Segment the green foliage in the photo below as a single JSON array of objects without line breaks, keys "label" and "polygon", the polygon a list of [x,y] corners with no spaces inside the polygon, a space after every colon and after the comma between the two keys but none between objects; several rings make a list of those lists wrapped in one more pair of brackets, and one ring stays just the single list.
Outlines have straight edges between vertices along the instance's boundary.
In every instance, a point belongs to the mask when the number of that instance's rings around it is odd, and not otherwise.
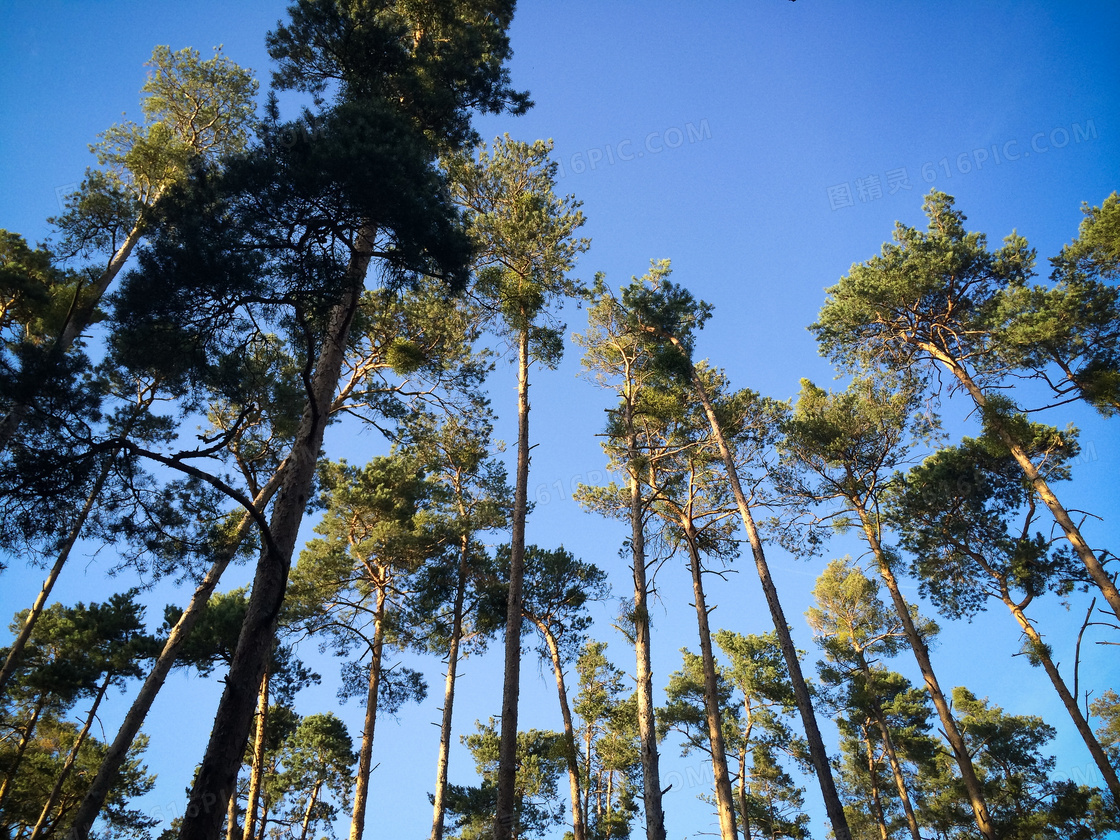
[{"label": "green foliage", "polygon": [[1099,741],[1110,757],[1111,761],[1115,764],[1120,764],[1120,697],[1115,690],[1109,689],[1091,703],[1089,709],[1092,715],[1102,720],[1101,724],[1096,732]]},{"label": "green foliage", "polygon": [[532,144],[511,140],[508,135],[495,141],[490,151],[481,146],[476,161],[462,155],[447,162],[454,196],[464,212],[464,220],[477,249],[475,291],[503,328],[516,335],[527,334],[532,357],[549,368],[558,365],[562,353],[564,324],[557,323],[550,309],[565,298],[584,294],[581,283],[568,277],[578,255],[588,249],[590,242],[575,235],[585,220],[573,196],[558,197],[554,192],[557,165],[549,159],[553,143],[539,140]]},{"label": "green foliage", "polygon": [[897,223],[892,243],[884,244],[880,255],[855,266],[831,288],[816,323],[810,327],[825,354],[852,369],[886,368],[897,371],[919,371],[922,363],[949,359],[959,363],[971,363],[979,373],[992,366],[990,332],[987,327],[998,293],[1008,285],[1025,282],[1033,270],[1034,255],[1022,238],[1012,233],[999,250],[989,252],[985,235],[964,230],[965,215],[954,208],[953,197],[932,190],[922,206],[930,222],[925,232]]},{"label": "green foliage", "polygon": [[1002,291],[992,321],[1000,357],[1009,367],[1027,371],[1044,380],[1063,401],[1081,397],[1108,417],[1120,410],[1120,290],[1115,284],[1120,275],[1120,196],[1113,192],[1099,207],[1083,206],[1084,217],[1077,237],[1051,260],[1053,286],[1015,284]]},{"label": "green foliage", "polygon": [[[562,823],[566,807],[559,790],[559,779],[566,769],[562,734],[533,729],[518,733],[513,836],[525,840],[544,837],[550,829]],[[499,736],[492,718],[488,724],[475,723],[479,732],[461,738],[471,753],[482,781],[479,786],[450,785],[447,794],[448,827],[456,840],[479,840],[491,836],[496,810]]]},{"label": "green foliage", "polygon": [[[1084,571],[1065,548],[1053,546],[1043,533],[1030,533],[1034,523],[1033,489],[1024,479],[1018,465],[998,439],[988,434],[978,438],[965,438],[959,446],[942,449],[911,469],[894,491],[886,511],[900,534],[902,546],[914,556],[913,567],[922,589],[947,616],[968,616],[983,608],[988,598],[1008,598],[1024,604],[1050,590],[1065,594],[1084,580]],[[1069,437],[1050,427],[1031,424],[1021,432],[1031,453],[1051,479],[1063,478],[1068,468],[1068,455],[1076,451]]]}]

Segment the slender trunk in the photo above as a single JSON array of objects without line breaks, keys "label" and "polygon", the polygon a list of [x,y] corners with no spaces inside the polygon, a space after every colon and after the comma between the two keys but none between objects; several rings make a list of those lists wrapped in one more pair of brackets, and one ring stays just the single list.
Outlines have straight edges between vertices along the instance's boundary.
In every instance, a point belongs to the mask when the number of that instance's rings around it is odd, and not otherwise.
[{"label": "slender trunk", "polygon": [[246,806],[242,840],[253,840],[256,826],[256,815],[264,773],[265,745],[269,691],[269,673],[267,669],[261,681],[258,700],[257,722]]},{"label": "slender trunk", "polygon": [[51,812],[57,803],[64,784],[76,761],[80,748],[84,743],[95,718],[100,704],[112,680],[113,675],[110,671],[105,677],[100,686],[84,724],[67,756],[35,826],[28,840],[37,840],[41,835]]},{"label": "slender trunk", "polygon": [[586,840],[587,836],[583,811],[577,750],[574,731],[557,640],[549,627],[542,621],[534,617],[530,617],[544,636],[548,647],[557,687],[564,729],[564,749],[569,779],[572,810],[574,840]]},{"label": "slender trunk", "polygon": [[870,734],[866,726],[862,726],[866,748],[869,779],[872,797],[871,803],[873,814],[878,826],[881,840],[888,840],[889,836],[881,798],[880,788],[877,775],[873,748],[871,743]]},{"label": "slender trunk", "polygon": [[[1027,454],[1020,442],[1014,438],[1001,418],[992,414],[985,419],[1013,457],[1036,493],[1046,506],[1063,531],[1094,582],[1101,591],[1116,616],[1120,618],[1120,590],[1084,539],[1069,513],[1061,504],[1038,469]],[[988,405],[987,397],[965,369],[955,360],[930,345],[926,350],[951,371],[969,393],[977,407],[983,411]]]},{"label": "slender trunk", "polygon": [[[109,792],[115,782],[147,714],[174,664],[180,649],[196,624],[222,576],[255,520],[247,511],[192,596],[191,600],[172,629],[157,660],[132,704],[113,742],[108,748],[92,784],[83,799],[74,818],[68,837],[78,840],[86,840]],[[260,490],[253,502],[258,511],[263,509],[279,487],[286,469],[284,461],[265,487]]]},{"label": "slender trunk", "polygon": [[301,834],[300,835],[300,840],[306,840],[311,822],[311,818],[314,806],[317,802],[323,781],[321,779],[316,782],[314,787],[303,817]]},{"label": "slender trunk", "polygon": [[227,812],[227,817],[226,840],[234,840],[236,832],[237,824],[236,818],[237,814],[237,797],[236,793],[230,797]]},{"label": "slender trunk", "polygon": [[977,825],[982,835],[990,840],[997,840],[979,781],[966,744],[953,716],[949,703],[940,687],[930,660],[928,648],[918,632],[908,605],[901,592],[888,559],[879,540],[876,524],[862,503],[849,499],[860,518],[864,534],[875,558],[882,578],[890,594],[892,602],[923,677],[925,685],[941,721],[944,733],[950,745],[961,775]]},{"label": "slender trunk", "polygon": [[585,747],[584,778],[585,782],[584,789],[583,811],[586,821],[590,822],[590,812],[592,765],[592,727],[590,723],[586,726],[585,739]]},{"label": "slender trunk", "polygon": [[256,692],[274,644],[277,619],[285,595],[292,558],[300,525],[311,493],[316,467],[354,316],[358,310],[376,231],[367,224],[362,224],[349,268],[346,289],[332,308],[287,469],[258,562],[248,606],[207,749],[194,783],[178,840],[214,840],[220,830],[220,823],[247,740],[256,700]]},{"label": "slender trunk", "polygon": [[377,592],[376,612],[366,704],[366,711],[356,779],[355,792],[349,840],[361,840],[364,830],[370,778],[372,770],[372,751],[374,738],[381,672],[382,657],[384,640],[384,620],[386,595],[385,586],[380,586]]},{"label": "slender trunk", "polygon": [[30,718],[24,727],[17,748],[9,766],[8,771],[0,785],[0,810],[9,792],[16,773],[20,765],[45,704],[47,694],[41,693],[38,698]]},{"label": "slender trunk", "polygon": [[5,688],[14,672],[28,640],[52,590],[68,558],[111,471],[115,452],[107,458],[104,466],[94,483],[81,510],[60,547],[58,556],[9,651],[0,673],[0,696],[2,696]]},{"label": "slender trunk", "polygon": [[646,815],[646,828],[647,840],[666,840],[666,833],[659,773],[659,766],[652,682],[652,673],[645,549],[642,493],[638,475],[638,449],[628,393],[625,411],[627,433],[632,565],[634,581],[634,640],[636,656],[636,685],[640,751],[643,774],[643,802]]},{"label": "slender trunk", "polygon": [[529,455],[529,337],[527,329],[521,329],[518,340],[518,441],[510,556],[510,568],[505,647],[505,663],[500,736],[496,818],[494,826],[494,840],[511,840],[514,831],[517,752],[517,725],[521,646],[522,606]]},{"label": "slender trunk", "polygon": [[696,547],[696,534],[694,524],[686,517],[682,517],[681,525],[685,532],[687,549],[689,556],[704,675],[704,698],[710,748],[711,749],[716,802],[722,840],[736,840],[737,835],[732,788],[727,763],[718,693],[718,683],[705,598],[702,583],[702,574],[700,557]]},{"label": "slender trunk", "polygon": [[[691,361],[689,366],[692,383],[707,416],[728,474],[729,482],[748,536],[757,570],[789,673],[796,701],[805,730],[812,764],[816,772],[827,812],[836,840],[851,840],[851,835],[836,788],[824,743],[817,723],[810,696],[788,625],[773,582],[754,520],[739,480],[734,460],[706,391]],[[687,353],[676,338],[669,336],[669,340],[688,358]]]},{"label": "slender trunk", "polygon": [[445,685],[445,696],[441,724],[436,786],[433,798],[433,826],[430,840],[439,840],[443,839],[446,806],[445,801],[448,777],[449,755],[452,727],[452,714],[455,694],[457,665],[462,634],[463,610],[468,572],[469,548],[469,538],[465,536],[461,539],[457,587],[453,607],[453,621],[448,653],[448,661]]},{"label": "slender trunk", "polygon": [[262,795],[261,815],[260,818],[258,832],[255,840],[265,840],[266,832],[269,821],[270,810],[271,806],[271,799],[266,790]]},{"label": "slender trunk", "polygon": [[867,684],[872,714],[881,735],[891,768],[893,777],[903,808],[912,840],[922,840],[897,753],[893,740],[893,736],[887,724],[886,717],[877,696],[870,690],[873,683],[873,676],[869,665],[863,655],[862,651],[857,651],[858,662]]},{"label": "slender trunk", "polygon": [[[49,351],[36,378],[37,382],[47,377],[83,331],[89,326],[97,306],[112,282],[119,273],[140,239],[147,221],[148,212],[146,208],[141,211],[121,247],[115,252],[93,288],[93,292],[84,304],[73,309],[68,318],[61,333]],[[29,392],[13,404],[0,422],[0,453],[9,446],[37,396],[37,384],[28,385]],[[161,190],[155,193],[151,199],[151,205],[159,198]]]},{"label": "slender trunk", "polygon": [[746,788],[747,768],[747,752],[745,742],[739,751],[739,772],[738,789],[739,811],[739,822],[744,840],[750,840],[750,822],[747,807],[747,792]]},{"label": "slender trunk", "polygon": [[1120,783],[1117,774],[1083,714],[1079,709],[1076,698],[1071,694],[1040,635],[1019,606],[1012,601],[1008,594],[1004,593],[1002,599],[1017,620],[1023,632],[1032,643],[1033,652],[1042,664],[1102,775],[1114,801],[1120,808]]}]

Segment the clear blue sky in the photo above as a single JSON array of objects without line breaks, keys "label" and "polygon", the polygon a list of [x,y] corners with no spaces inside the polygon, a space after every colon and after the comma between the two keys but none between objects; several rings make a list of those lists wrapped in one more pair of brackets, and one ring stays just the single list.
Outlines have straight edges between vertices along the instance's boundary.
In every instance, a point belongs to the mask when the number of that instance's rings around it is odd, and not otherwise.
[{"label": "clear blue sky", "polygon": [[[805,328],[816,319],[825,287],[877,251],[897,220],[920,226],[922,195],[932,187],[951,193],[974,228],[996,242],[1016,228],[1038,250],[1041,265],[1076,233],[1082,201],[1097,204],[1120,185],[1120,9],[1112,2],[854,2],[751,0],[744,2],[524,2],[513,24],[513,80],[538,103],[526,117],[481,120],[484,137],[506,132],[520,139],[555,138],[561,189],[582,199],[592,248],[579,262],[583,279],[600,270],[616,285],[644,272],[651,258],[672,258],[678,279],[717,307],[699,352],[727,370],[734,384],[780,398],[795,396],[801,376],[826,384],[833,375]],[[9,2],[0,7],[0,226],[43,241],[59,198],[93,162],[86,145],[123,114],[136,119],[145,63],[156,43],[208,51],[221,43],[230,58],[269,79],[263,34],[285,13],[283,2]],[[570,345],[561,369],[534,373],[531,495],[541,502],[529,520],[529,541],[564,546],[610,570],[617,597],[628,595],[628,572],[618,556],[623,530],[582,512],[568,496],[574,483],[603,474],[597,438],[610,397],[578,378],[578,350]],[[946,685],[964,684],[1014,713],[1040,714],[1059,727],[1057,775],[1092,778],[1090,760],[1041,671],[1014,657],[1019,641],[1009,616],[993,612],[970,625],[946,625],[934,662]],[[372,814],[386,837],[427,831],[434,770],[438,697],[378,728]],[[153,734],[148,762],[161,778],[146,807],[182,810],[183,789],[204,746],[219,687],[178,678],[165,691],[146,730]],[[1118,545],[1120,431],[1072,406],[1046,416],[1047,423],[1080,425],[1085,453],[1062,497],[1103,518],[1089,522],[1090,543]],[[685,568],[667,565],[658,581],[663,608],[655,612],[655,684],[662,687],[679,663],[678,647],[697,643]],[[698,794],[708,791],[707,770],[666,745],[664,773],[680,780],[665,801],[673,839],[717,830]],[[770,623],[753,571],[740,562],[741,574],[710,584],[714,626],[763,633]],[[467,661],[455,718],[460,734],[499,710],[500,655]],[[817,656],[801,614],[824,560],[803,564],[773,550],[779,588],[800,646]],[[103,579],[112,555],[107,549],[68,570],[58,593],[62,600],[99,598],[133,581]],[[560,727],[551,679],[530,665],[523,670],[523,726]],[[1067,671],[1072,662],[1072,641],[1088,602],[1075,597],[1068,611],[1057,602],[1039,612],[1041,626]],[[29,605],[41,577],[14,560],[0,587],[0,617]],[[1093,645],[1082,663],[1081,681],[1101,689],[1120,683],[1114,655]],[[501,364],[490,384],[503,435],[513,438],[514,373]],[[356,461],[377,451],[378,440],[335,429],[327,451]],[[334,709],[335,663],[320,661],[325,686],[299,696],[301,713]],[[615,607],[606,605],[595,630],[620,665],[632,667],[632,654],[609,624]],[[154,622],[165,602],[185,600],[186,594],[164,585],[152,593]],[[817,787],[806,780],[816,837],[825,836]],[[469,779],[470,759],[462,749],[452,756],[452,781]],[[438,662],[420,662],[435,695],[442,689]],[[360,732],[359,710],[353,703],[341,709],[354,735]],[[110,737],[123,706],[118,702],[101,717]],[[583,330],[583,312],[566,312],[570,332]],[[952,402],[946,411],[955,424],[967,412]],[[859,549],[852,544],[836,544],[828,557]],[[914,674],[902,656],[894,666]],[[954,435],[975,430],[950,424]]]}]

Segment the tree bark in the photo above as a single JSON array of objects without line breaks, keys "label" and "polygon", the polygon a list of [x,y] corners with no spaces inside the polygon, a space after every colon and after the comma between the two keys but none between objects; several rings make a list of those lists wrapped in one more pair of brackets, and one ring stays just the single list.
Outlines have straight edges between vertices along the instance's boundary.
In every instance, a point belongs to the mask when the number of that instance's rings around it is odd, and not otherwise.
[{"label": "tree bark", "polygon": [[445,801],[448,778],[449,754],[452,729],[452,715],[455,693],[457,665],[462,634],[463,612],[468,571],[469,538],[465,536],[461,539],[457,586],[453,606],[453,621],[448,653],[448,663],[445,678],[445,693],[441,724],[436,786],[433,798],[433,824],[430,840],[443,840],[446,807]]},{"label": "tree bark", "polygon": [[1031,642],[1035,653],[1044,668],[1100,771],[1114,800],[1120,808],[1120,781],[1115,770],[1078,706],[1076,698],[1071,694],[1040,636],[1021,608],[1005,593],[1002,598],[1019,624],[1023,632]]},{"label": "tree bark", "polygon": [[574,840],[587,840],[587,835],[583,810],[578,757],[574,731],[557,640],[549,627],[541,619],[530,616],[546,640],[557,687],[564,729],[564,749],[569,779],[572,810]]},{"label": "tree bark", "polygon": [[312,812],[317,800],[322,784],[322,780],[318,780],[314,787],[306,808],[302,824],[302,828],[300,836],[300,840],[306,840],[310,825]]},{"label": "tree bark", "polygon": [[[86,840],[109,792],[115,782],[129,750],[176,659],[181,646],[195,626],[226,568],[235,556],[237,548],[247,535],[254,521],[253,516],[246,511],[237,528],[193,594],[191,600],[172,629],[157,660],[129,709],[113,742],[109,747],[94,779],[79,807],[67,836],[72,840]],[[253,501],[255,508],[262,510],[279,487],[287,465],[285,460]]]},{"label": "tree bark", "polygon": [[529,335],[527,329],[521,329],[518,339],[518,442],[510,557],[510,573],[507,609],[504,680],[500,737],[496,816],[494,826],[494,840],[511,840],[514,828],[516,797],[517,733],[522,621],[522,587],[524,571],[525,533],[527,510],[527,489],[529,458]]},{"label": "tree bark", "polygon": [[340,373],[353,320],[359,306],[364,281],[372,255],[375,230],[366,223],[358,230],[357,241],[348,272],[346,289],[331,310],[304,410],[285,474],[280,496],[274,506],[270,526],[271,539],[266,539],[257,567],[248,608],[205,755],[194,784],[179,835],[179,840],[216,840],[220,824],[249,733],[260,680],[273,647],[277,620],[286,590],[291,563],[299,529],[310,496],[325,429]]},{"label": "tree bark", "polygon": [[914,625],[909,606],[901,592],[886,555],[879,540],[877,528],[866,508],[858,501],[849,499],[860,519],[865,536],[876,560],[882,578],[887,587],[904,632],[914,654],[928,692],[940,718],[945,736],[949,743],[958,766],[980,833],[989,840],[997,840],[978,777],[965,742],[932,667],[927,646]]},{"label": "tree bark", "polygon": [[375,619],[374,634],[371,652],[370,674],[368,684],[365,719],[357,773],[349,840],[361,840],[364,832],[366,809],[368,800],[369,782],[372,770],[372,754],[379,694],[384,636],[384,620],[386,596],[385,587],[378,587]]},{"label": "tree bark", "polygon": [[693,585],[694,603],[696,609],[704,676],[704,698],[709,741],[712,757],[715,793],[722,840],[737,840],[734,800],[728,767],[722,728],[722,717],[719,705],[718,683],[705,598],[702,583],[701,561],[696,545],[695,525],[684,515],[680,523],[685,534]]},{"label": "tree bark", "polygon": [[269,691],[269,673],[267,669],[261,681],[258,700],[257,722],[247,798],[242,840],[253,840],[256,827],[256,814],[263,780]]}]

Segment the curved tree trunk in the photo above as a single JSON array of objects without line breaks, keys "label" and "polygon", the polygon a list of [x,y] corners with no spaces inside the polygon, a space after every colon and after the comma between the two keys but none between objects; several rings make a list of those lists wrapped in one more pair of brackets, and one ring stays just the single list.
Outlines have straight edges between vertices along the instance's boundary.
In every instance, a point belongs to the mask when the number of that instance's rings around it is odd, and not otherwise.
[{"label": "curved tree trunk", "polygon": [[718,683],[705,598],[702,583],[702,574],[700,557],[696,547],[696,529],[688,518],[684,517],[680,523],[685,532],[693,585],[694,601],[697,617],[704,676],[704,698],[709,741],[713,762],[713,771],[716,802],[722,840],[736,840],[737,836],[734,801],[722,729],[722,720],[718,694]]},{"label": "curved tree trunk", "polygon": [[525,532],[527,512],[527,490],[529,455],[529,400],[528,396],[529,338],[527,329],[521,329],[518,339],[518,441],[510,556],[510,568],[505,647],[505,663],[500,736],[496,815],[494,829],[494,840],[511,840],[514,828],[516,795],[517,727],[520,668],[522,612],[522,584],[524,572]]},{"label": "curved tree trunk", "polygon": [[284,476],[282,491],[273,508],[269,531],[257,565],[248,608],[205,755],[194,783],[178,840],[214,840],[219,828],[249,734],[259,684],[273,647],[278,616],[283,601],[298,533],[312,490],[319,453],[341,371],[353,319],[358,310],[376,233],[372,226],[364,223],[358,231],[344,290],[331,310],[302,416]]},{"label": "curved tree trunk", "polygon": [[901,592],[888,559],[879,540],[877,528],[866,508],[859,502],[850,499],[860,519],[865,537],[877,563],[882,578],[890,594],[892,602],[923,677],[925,685],[941,721],[944,733],[949,743],[960,772],[978,828],[983,836],[989,840],[997,840],[979,781],[966,744],[953,716],[949,703],[941,689],[930,660],[928,648],[914,624],[909,606]]}]

